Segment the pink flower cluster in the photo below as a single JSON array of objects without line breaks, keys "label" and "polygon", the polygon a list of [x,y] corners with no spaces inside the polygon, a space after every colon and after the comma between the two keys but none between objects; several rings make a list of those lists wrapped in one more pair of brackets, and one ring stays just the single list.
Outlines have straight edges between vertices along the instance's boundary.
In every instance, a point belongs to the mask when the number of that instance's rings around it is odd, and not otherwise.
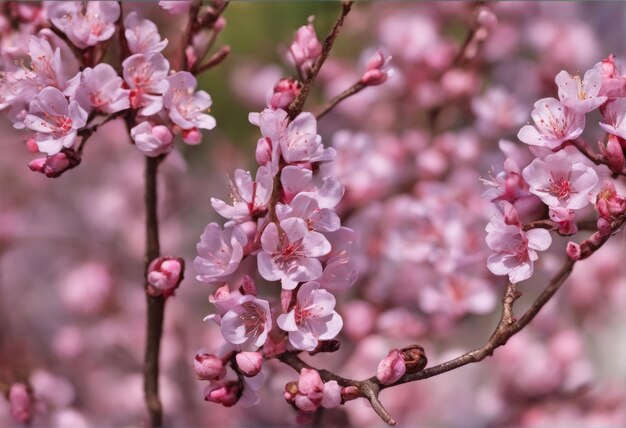
[{"label": "pink flower cluster", "polygon": [[[317,131],[317,121],[313,114],[304,111],[292,118],[284,108],[296,97],[301,85],[282,78],[267,99],[268,106],[263,112],[250,114],[250,122],[260,128],[261,136],[257,143],[256,156],[259,167],[255,173],[237,169],[230,182],[230,202],[211,198],[212,207],[227,220],[223,228],[214,222],[207,225],[197,246],[198,255],[193,263],[199,281],[220,286],[210,298],[217,312],[207,317],[220,325],[222,335],[228,344],[226,354],[236,352],[235,362],[231,364],[241,380],[239,356],[247,351],[270,358],[292,349],[313,352],[320,352],[342,330],[343,320],[335,310],[336,301],[334,292],[347,290],[356,281],[356,268],[350,258],[355,235],[352,230],[342,226],[334,209],[343,197],[343,186],[321,166],[332,161],[336,154],[333,148],[325,148]],[[310,411],[322,404],[322,390],[301,379],[302,387],[287,398],[302,410]],[[301,45],[302,51],[291,50],[309,59],[315,53],[312,28],[304,27],[296,34],[295,45]],[[256,274],[266,281],[273,284],[281,300],[273,301],[259,297],[254,278]]]},{"label": "pink flower cluster", "polygon": [[[609,174],[624,175],[624,150],[626,144],[623,119],[626,112],[626,94],[622,89],[626,76],[620,76],[612,55],[586,72],[583,77],[562,71],[556,77],[559,99],[545,98],[537,101],[531,114],[534,125],[524,125],[518,133],[518,139],[530,146],[530,151],[534,157],[531,161],[508,147],[508,143],[501,143],[501,147],[508,156],[502,173],[486,183],[492,187],[484,195],[497,204],[503,214],[496,214],[487,227],[487,244],[493,253],[488,260],[488,267],[495,275],[508,275],[511,282],[515,283],[529,278],[533,273],[533,263],[538,257],[535,251],[544,251],[551,245],[551,239],[547,230],[541,229],[525,230],[516,209],[529,198],[538,198],[548,209],[549,218],[555,225],[554,229],[563,235],[573,235],[579,230],[575,222],[577,212],[594,203],[599,216],[597,226],[601,236],[612,233],[611,223],[625,213],[624,198],[617,193],[611,179],[606,179],[600,188],[601,179]],[[604,133],[604,142],[598,142],[600,154],[595,154],[581,138],[586,124],[586,114],[599,108],[601,117],[598,130]],[[581,257],[579,244],[569,242],[566,253],[575,260]]]},{"label": "pink flower cluster", "polygon": [[[30,131],[35,142],[28,147],[45,154],[47,158],[35,160],[29,167],[50,177],[56,177],[80,162],[81,147],[77,147],[77,139],[82,138],[81,143],[103,123],[124,114],[130,127],[130,135],[137,148],[152,158],[172,151],[175,133],[181,134],[184,141],[195,145],[201,141],[200,129],[214,129],[215,119],[207,113],[212,103],[211,98],[205,91],[196,91],[197,80],[190,72],[171,70],[169,61],[160,53],[169,41],[161,39],[156,24],[133,11],[123,17],[118,2],[109,1],[89,2],[68,1],[46,3],[45,8],[49,21],[42,24],[63,34],[72,46],[67,44],[50,28],[42,28],[36,35],[29,35],[25,51],[16,50],[13,55],[23,54],[26,58],[6,67],[0,82],[0,109],[8,109],[8,116],[15,128]],[[115,32],[116,25],[123,19],[125,33],[116,35],[126,47],[128,56],[122,59],[121,74],[110,64],[100,62]],[[79,49],[83,55],[75,56]]]}]

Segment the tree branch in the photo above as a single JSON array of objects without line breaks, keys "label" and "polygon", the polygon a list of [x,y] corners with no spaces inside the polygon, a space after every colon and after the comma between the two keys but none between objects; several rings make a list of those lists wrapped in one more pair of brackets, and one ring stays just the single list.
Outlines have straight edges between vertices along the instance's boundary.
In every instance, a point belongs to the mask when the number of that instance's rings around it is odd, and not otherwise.
[{"label": "tree branch", "polygon": [[[151,427],[162,427],[162,406],[159,396],[159,358],[160,344],[163,326],[165,301],[163,296],[152,296],[146,293],[147,305],[147,331],[144,361],[144,392],[146,404],[148,409]],[[146,218],[146,239],[145,268],[146,277],[149,263],[160,255],[158,215],[157,210],[157,170],[161,158],[145,157],[145,196]],[[147,280],[145,285],[147,289]]]},{"label": "tree branch", "polygon": [[317,109],[314,115],[318,120],[325,115],[331,110],[338,104],[345,99],[349,97],[358,93],[366,87],[368,86],[360,80],[354,84],[350,87],[330,100],[325,103],[324,105]]}]

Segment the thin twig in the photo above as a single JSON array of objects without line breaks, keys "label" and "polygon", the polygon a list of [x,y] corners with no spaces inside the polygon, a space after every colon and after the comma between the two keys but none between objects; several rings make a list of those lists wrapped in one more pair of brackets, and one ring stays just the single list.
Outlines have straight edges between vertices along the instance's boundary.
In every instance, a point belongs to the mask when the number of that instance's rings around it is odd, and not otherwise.
[{"label": "thin twig", "polygon": [[358,93],[366,87],[368,86],[360,80],[354,84],[350,87],[341,93],[325,103],[324,105],[317,109],[314,115],[318,120],[325,115],[331,110],[338,104],[345,99],[349,97]]},{"label": "thin twig", "polygon": [[193,74],[198,75],[209,69],[214,67],[222,62],[229,54],[231,50],[230,46],[226,45],[223,46],[208,59],[205,63],[198,67],[194,69]]}]

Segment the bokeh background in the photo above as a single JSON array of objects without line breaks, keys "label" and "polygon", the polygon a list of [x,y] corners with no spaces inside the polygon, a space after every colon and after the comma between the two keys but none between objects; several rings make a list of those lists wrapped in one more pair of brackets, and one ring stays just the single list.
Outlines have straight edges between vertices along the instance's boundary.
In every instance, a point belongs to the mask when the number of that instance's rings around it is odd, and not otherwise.
[{"label": "bokeh background", "polygon": [[[319,122],[319,133],[340,152],[334,170],[348,188],[343,211],[349,225],[359,232],[360,281],[339,302],[345,325],[340,352],[310,358],[311,363],[353,378],[369,377],[390,348],[420,343],[433,364],[483,344],[497,321],[504,281],[489,274],[485,267],[484,228],[491,214],[480,179],[503,160],[497,142],[503,138],[515,141],[518,128],[526,122],[535,99],[557,95],[553,78],[558,71],[583,72],[611,53],[625,57],[626,4],[619,2],[511,2],[488,4],[498,19],[474,60],[452,67],[455,54],[475,20],[473,3],[389,2],[357,2],[307,104],[313,108],[358,80],[370,50],[382,46],[394,56],[395,75],[385,84],[356,95]],[[143,281],[143,157],[130,143],[122,123],[110,122],[88,142],[81,166],[57,179],[48,179],[25,168],[32,156],[24,147],[24,137],[1,120],[3,154],[0,158],[0,379],[7,382],[28,378],[40,400],[34,426],[141,426],[145,423],[141,373],[145,316]],[[185,281],[167,306],[161,384],[167,426],[213,427],[294,425],[296,413],[281,398],[285,383],[297,379],[296,372],[275,362],[266,364],[260,406],[226,408],[205,402],[191,366],[199,348],[216,349],[222,339],[216,326],[201,321],[211,310],[207,297],[215,290],[195,280],[192,265],[196,244],[206,223],[220,220],[210,207],[209,197],[227,198],[228,174],[238,167],[253,168],[258,129],[247,122],[248,112],[262,110],[267,92],[280,77],[295,75],[284,54],[296,29],[314,14],[318,36],[324,37],[339,12],[336,2],[235,2],[224,13],[228,23],[218,42],[232,47],[228,60],[200,77],[200,87],[212,94],[218,128],[205,134],[201,146],[179,144],[163,165],[159,185],[163,253],[183,257],[189,263]],[[403,426],[450,427],[520,426],[617,427],[626,426],[626,290],[624,237],[621,233],[596,255],[576,268],[572,277],[532,325],[486,361],[435,378],[384,391],[380,397]],[[315,415],[310,424],[328,426],[382,426],[365,402],[357,401]],[[141,9],[170,41],[164,55],[179,55],[182,17],[172,17],[153,4],[124,2],[124,10]],[[533,298],[564,257],[564,242],[558,242],[540,265],[532,281],[522,284],[518,311]],[[13,426],[6,401],[0,399],[0,426]]]}]

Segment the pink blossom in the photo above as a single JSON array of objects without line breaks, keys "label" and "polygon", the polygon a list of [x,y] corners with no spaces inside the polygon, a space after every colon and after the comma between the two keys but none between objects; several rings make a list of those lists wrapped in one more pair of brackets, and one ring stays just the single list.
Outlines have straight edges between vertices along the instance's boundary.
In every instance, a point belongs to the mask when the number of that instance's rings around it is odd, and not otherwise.
[{"label": "pink blossom", "polygon": [[508,131],[522,125],[525,121],[527,117],[527,112],[517,97],[501,87],[496,86],[488,88],[482,96],[473,98],[471,103],[472,110],[478,119],[478,129],[486,135],[497,135],[503,131]]},{"label": "pink blossom", "polygon": [[392,349],[386,357],[382,360],[378,366],[376,377],[382,383],[386,385],[391,385],[400,379],[406,371],[406,367],[404,359],[401,352],[397,349]]},{"label": "pink blossom", "polygon": [[149,121],[144,121],[134,127],[130,130],[130,134],[137,148],[147,156],[152,157],[157,157],[161,155],[169,153],[173,148],[173,135],[169,129],[166,126],[160,125],[153,126]]},{"label": "pink blossom", "polygon": [[169,87],[163,98],[163,103],[166,109],[168,109],[170,119],[184,130],[198,128],[210,130],[216,126],[215,119],[202,111],[208,111],[212,103],[211,98],[207,92],[203,91],[194,92],[197,85],[197,81],[191,73],[183,71],[184,72],[178,72],[168,78]]},{"label": "pink blossom", "polygon": [[528,166],[522,172],[524,178],[530,186],[530,192],[536,195],[547,205],[551,207],[559,207],[571,209],[580,209],[586,206],[595,195],[594,190],[598,181],[598,176],[594,169],[582,163],[573,163],[566,151],[562,150],[543,159],[536,159]]},{"label": "pink blossom", "polygon": [[8,397],[10,405],[10,413],[12,418],[20,424],[28,424],[34,415],[34,411],[32,399],[28,391],[28,387],[22,383],[14,383],[10,388]]},{"label": "pink blossom", "polygon": [[612,171],[617,173],[621,173],[624,168],[626,161],[620,138],[609,133],[605,149],[603,145],[600,145],[601,150],[609,167]]},{"label": "pink blossom", "polygon": [[299,194],[287,205],[281,204],[277,205],[276,210],[277,215],[280,220],[292,217],[300,218],[305,221],[309,229],[321,232],[331,232],[339,229],[340,225],[340,220],[336,213],[330,208],[320,207],[320,202],[316,199],[314,194],[304,192]]},{"label": "pink blossom", "polygon": [[602,187],[597,196],[596,204],[596,208],[600,217],[606,220],[610,221],[619,216],[623,215],[626,211],[626,198],[618,194],[612,181],[607,179],[603,182]]},{"label": "pink blossom", "polygon": [[184,269],[185,264],[184,259],[166,256],[160,257],[152,261],[148,267],[147,280],[149,294],[154,295],[162,295],[166,298],[174,294],[175,289],[179,286],[183,279]]},{"label": "pink blossom", "polygon": [[579,244],[569,241],[566,247],[566,251],[567,255],[573,260],[576,261],[580,259],[581,255],[581,249]]},{"label": "pink blossom", "polygon": [[280,151],[282,156],[287,163],[326,161],[332,160],[335,156],[335,150],[331,148],[324,148],[321,142],[321,137],[317,133],[317,121],[311,113],[305,112],[299,114],[295,119],[288,124],[287,128],[280,136]]},{"label": "pink blossom", "polygon": [[246,351],[237,353],[236,358],[237,365],[240,371],[247,377],[254,377],[261,371],[263,358],[259,352],[244,352]]},{"label": "pink blossom", "polygon": [[357,234],[352,229],[345,227],[340,227],[338,230],[324,234],[331,244],[331,249],[330,253],[323,257],[324,267],[321,277],[317,280],[323,288],[333,291],[343,291],[349,288],[356,282],[358,275],[356,265],[351,256],[356,253]]},{"label": "pink blossom", "polygon": [[571,76],[568,72],[563,70],[556,76],[555,80],[558,87],[558,92],[559,98],[563,105],[579,113],[584,114],[596,109],[606,101],[608,97],[599,95],[603,80],[601,71],[594,67],[586,72],[583,79],[579,75]]},{"label": "pink blossom", "polygon": [[373,55],[369,60],[366,67],[366,72],[362,75],[361,80],[365,85],[374,86],[382,84],[393,74],[393,70],[389,68],[389,63],[392,57],[387,54],[381,49],[377,49]]},{"label": "pink blossom", "polygon": [[143,53],[156,53],[160,52],[169,44],[167,39],[162,40],[157,27],[153,22],[147,19],[142,19],[136,11],[132,11],[126,15],[124,20],[125,34],[129,49],[132,54]]},{"label": "pink blossom", "polygon": [[51,2],[47,4],[47,14],[52,23],[60,30],[65,33],[71,42],[80,49],[84,49],[111,38],[115,31],[115,23],[119,17],[120,13],[120,8],[118,2],[114,1],[96,1],[92,2],[70,1],[62,2]]},{"label": "pink blossom", "polygon": [[209,381],[221,380],[226,374],[226,369],[221,359],[214,355],[204,352],[196,354],[193,365],[195,372],[199,380],[211,380]]},{"label": "pink blossom", "polygon": [[106,113],[113,113],[130,108],[129,95],[129,90],[122,88],[123,80],[109,64],[98,64],[93,69],[88,67],[72,80],[76,80],[77,87],[75,93],[75,98],[82,107],[90,113],[93,108]]},{"label": "pink blossom", "polygon": [[298,292],[296,305],[289,313],[280,315],[277,320],[278,326],[283,330],[289,332],[289,341],[295,348],[308,351],[314,350],[320,340],[329,340],[334,338],[340,331],[343,325],[343,321],[338,313],[334,311],[335,303],[335,297],[327,291],[321,288],[319,282],[311,281],[302,285]]},{"label": "pink blossom", "polygon": [[211,198],[211,203],[214,209],[221,215],[226,218],[234,220],[239,223],[255,216],[260,216],[266,213],[268,204],[271,197],[273,186],[273,178],[268,168],[263,166],[257,170],[256,181],[252,181],[250,172],[239,169],[234,172],[234,181],[230,180],[230,194],[232,201],[232,205],[228,205],[224,201],[215,198]]},{"label": "pink blossom", "polygon": [[312,24],[308,24],[299,28],[296,32],[295,37],[290,47],[290,52],[295,65],[300,71],[305,78],[311,73],[313,65],[321,53],[322,51],[322,45],[318,39],[314,28]]},{"label": "pink blossom", "polygon": [[216,302],[216,306],[220,312],[230,308],[221,317],[220,323],[222,335],[228,342],[241,348],[258,347],[263,346],[267,339],[268,334],[272,327],[272,321],[269,303],[265,300],[256,298],[250,295],[236,296],[236,295],[224,301]]},{"label": "pink blossom", "polygon": [[148,54],[136,54],[129,57],[122,62],[123,70],[123,76],[130,89],[130,104],[133,109],[139,109],[138,115],[149,116],[157,113],[163,108],[163,99],[162,95],[166,92],[169,86],[167,78],[169,70],[169,63],[160,53],[150,53]]},{"label": "pink blossom", "polygon": [[487,245],[495,253],[489,256],[487,263],[488,269],[496,275],[508,275],[511,282],[516,283],[531,278],[533,271],[533,264],[538,258],[537,251],[544,251],[548,249],[552,240],[548,231],[544,229],[534,229],[524,232],[519,224],[506,224],[502,215],[494,215],[486,228],[488,234],[486,238]]},{"label": "pink blossom", "polygon": [[163,9],[167,11],[172,15],[184,14],[188,12],[191,5],[191,1],[184,0],[166,1],[158,1],[159,6]]},{"label": "pink blossom", "polygon": [[602,112],[604,121],[599,124],[601,128],[605,130],[607,133],[615,135],[621,138],[626,138],[626,98],[618,98],[607,103],[606,107]]},{"label": "pink blossom", "polygon": [[329,253],[331,249],[330,242],[320,233],[309,230],[304,220],[297,218],[288,218],[280,222],[280,231],[275,223],[269,223],[265,228],[261,237],[262,251],[257,255],[259,272],[263,278],[272,281],[281,280],[282,287],[289,290],[294,289],[299,282],[309,281],[319,278],[322,273],[322,265],[318,258]]},{"label": "pink blossom", "polygon": [[243,231],[239,226],[233,225],[227,227],[223,230],[215,223],[209,223],[201,236],[200,241],[197,245],[198,256],[194,259],[194,267],[197,274],[196,279],[201,282],[212,283],[222,281],[230,275],[234,273],[243,257],[243,249],[246,245],[247,241],[247,237]]},{"label": "pink blossom", "polygon": [[567,108],[557,100],[553,98],[543,98],[534,103],[534,108],[531,113],[535,126],[527,125],[521,128],[518,134],[518,138],[523,142],[530,145],[534,145],[551,149],[557,149],[564,141],[575,139],[581,135],[585,126],[585,116]]},{"label": "pink blossom", "polygon": [[59,89],[52,87],[46,87],[29,103],[28,113],[24,121],[26,127],[37,132],[35,136],[35,140],[40,151],[52,155],[60,152],[62,148],[69,148],[74,144],[78,130],[86,125],[87,114],[76,101],[68,102]]}]

